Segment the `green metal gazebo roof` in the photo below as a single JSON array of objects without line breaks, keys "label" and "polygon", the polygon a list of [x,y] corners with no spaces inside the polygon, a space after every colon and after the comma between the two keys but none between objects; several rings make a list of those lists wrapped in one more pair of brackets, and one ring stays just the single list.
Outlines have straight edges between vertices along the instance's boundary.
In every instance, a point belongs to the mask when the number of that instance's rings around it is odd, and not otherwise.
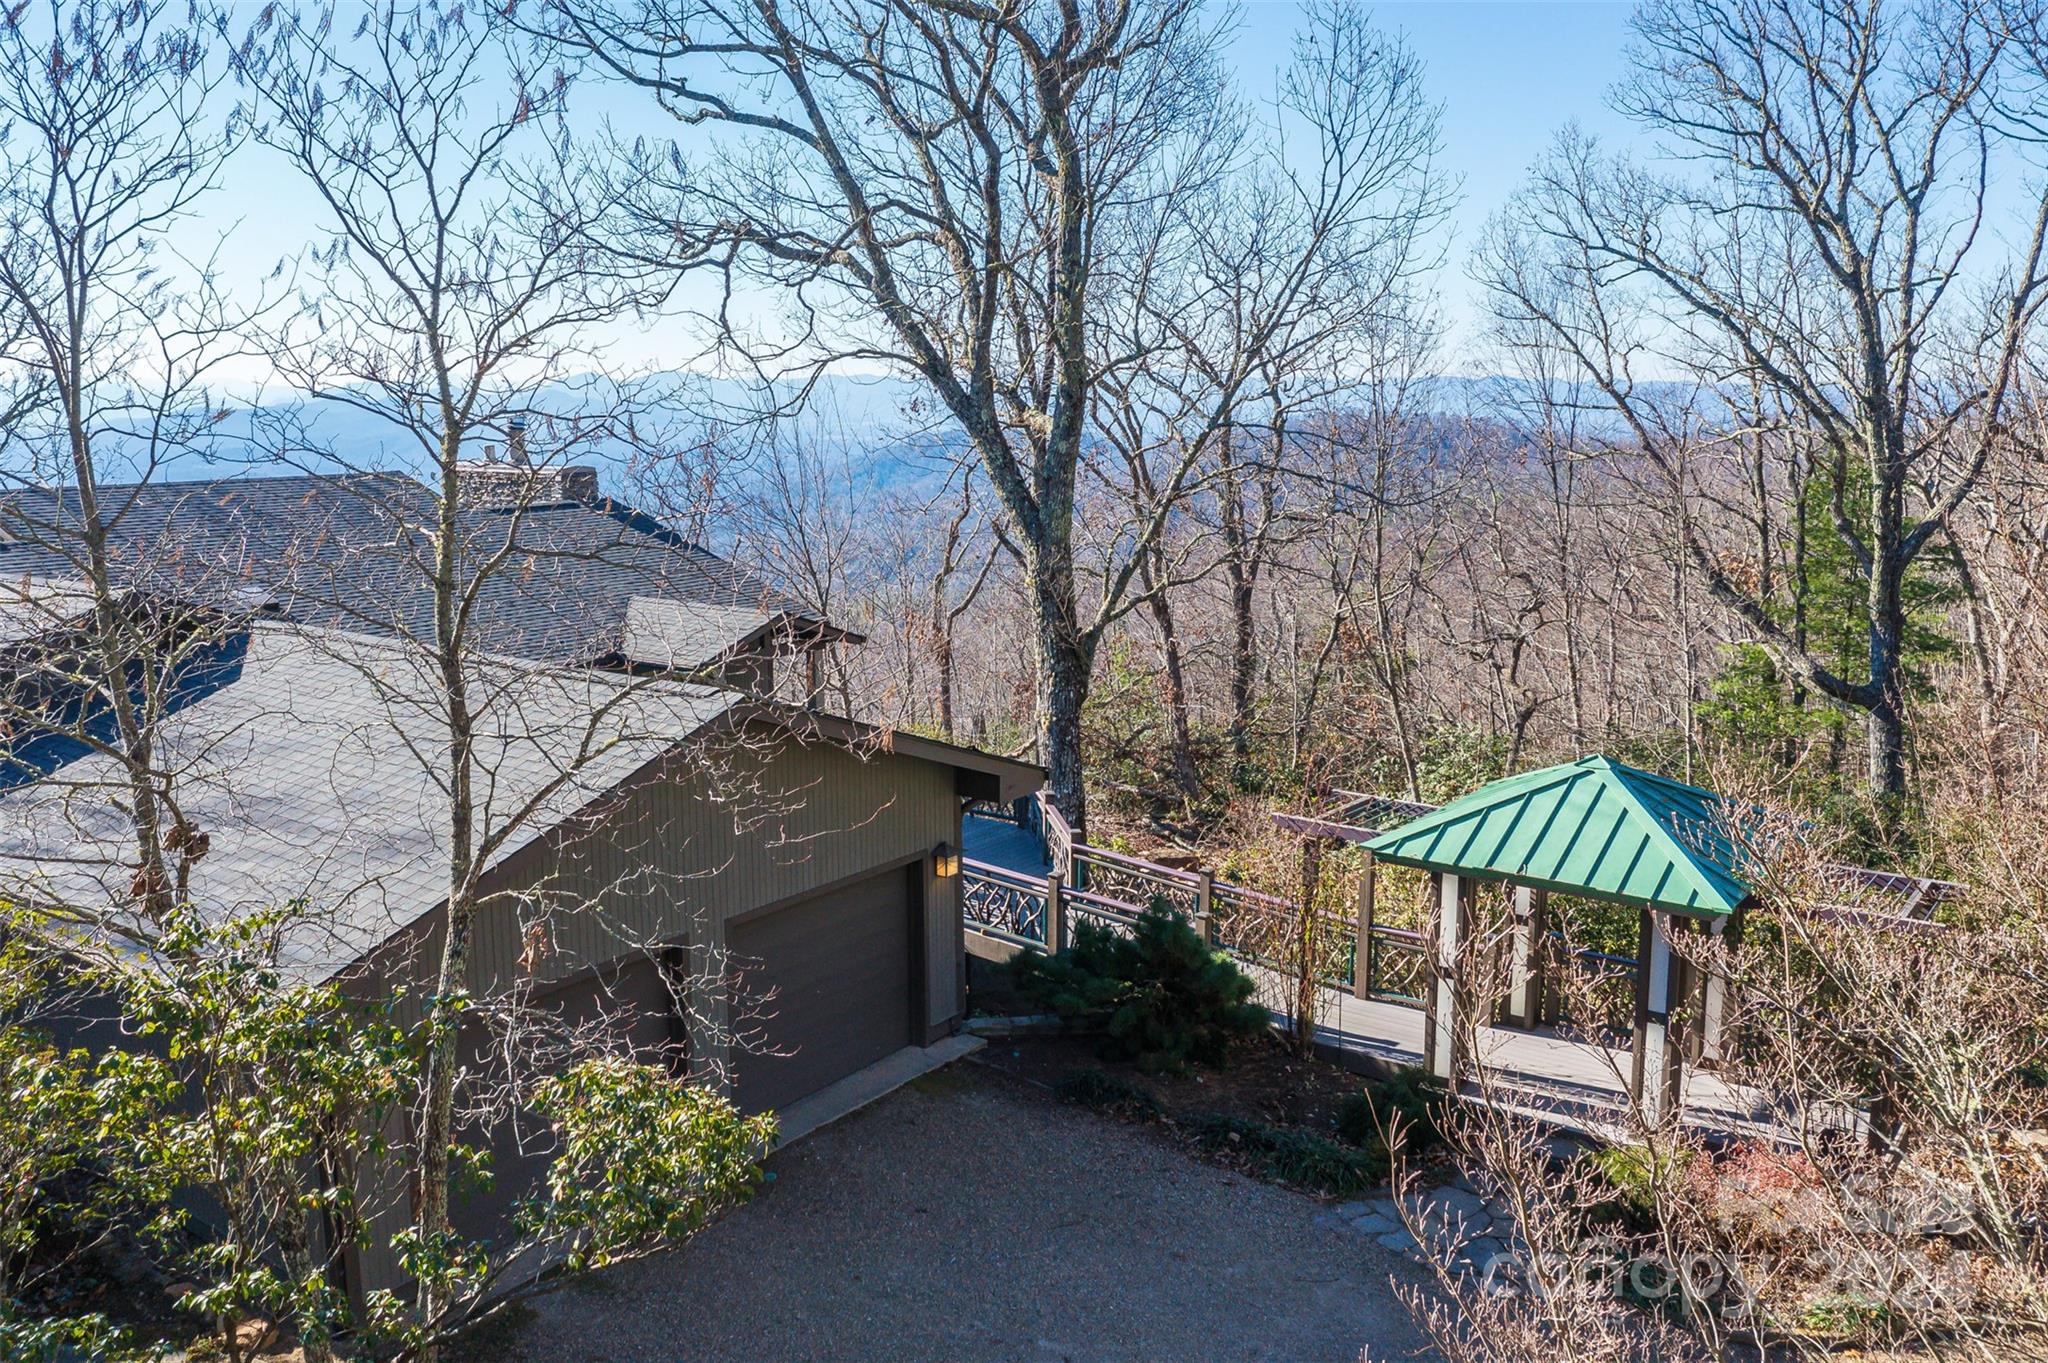
[{"label": "green metal gazebo roof", "polygon": [[1736,873],[1737,853],[1721,821],[1721,796],[1598,756],[1501,779],[1366,842],[1377,860],[1484,879],[1505,879],[1558,892],[1697,915],[1728,915],[1748,897],[1749,890]]}]

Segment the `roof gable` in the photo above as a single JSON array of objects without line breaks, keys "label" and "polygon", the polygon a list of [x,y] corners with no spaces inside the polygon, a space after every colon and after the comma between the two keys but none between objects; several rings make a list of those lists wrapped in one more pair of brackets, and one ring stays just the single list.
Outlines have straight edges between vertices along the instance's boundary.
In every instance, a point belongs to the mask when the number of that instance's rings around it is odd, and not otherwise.
[{"label": "roof gable", "polygon": [[1730,914],[1749,894],[1737,871],[1738,855],[1721,823],[1722,799],[1711,792],[1596,756],[1499,780],[1370,840],[1366,846],[1379,860],[1488,879],[1507,879],[1560,892],[1697,914]]}]

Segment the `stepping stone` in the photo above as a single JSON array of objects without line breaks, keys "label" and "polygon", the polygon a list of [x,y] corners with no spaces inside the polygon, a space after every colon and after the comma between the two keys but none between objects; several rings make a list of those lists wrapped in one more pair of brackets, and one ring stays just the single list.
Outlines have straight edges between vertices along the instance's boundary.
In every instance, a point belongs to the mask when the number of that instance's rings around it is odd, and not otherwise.
[{"label": "stepping stone", "polygon": [[1462,1272],[1485,1274],[1496,1260],[1506,1255],[1506,1249],[1500,1241],[1489,1238],[1480,1238],[1464,1246],[1453,1261],[1452,1266]]},{"label": "stepping stone", "polygon": [[1455,1185],[1447,1185],[1423,1195],[1422,1201],[1424,1214],[1430,1219],[1447,1218],[1454,1223],[1461,1218],[1469,1224],[1482,1219],[1490,1220],[1484,1201],[1475,1191]]},{"label": "stepping stone", "polygon": [[1378,1244],[1387,1249],[1414,1257],[1418,1256],[1420,1251],[1417,1242],[1404,1228],[1380,1235],[1376,1239]]},{"label": "stepping stone", "polygon": [[1564,1165],[1573,1162],[1594,1147],[1590,1143],[1569,1134],[1557,1134],[1543,1142],[1542,1148],[1546,1156],[1553,1164]]}]

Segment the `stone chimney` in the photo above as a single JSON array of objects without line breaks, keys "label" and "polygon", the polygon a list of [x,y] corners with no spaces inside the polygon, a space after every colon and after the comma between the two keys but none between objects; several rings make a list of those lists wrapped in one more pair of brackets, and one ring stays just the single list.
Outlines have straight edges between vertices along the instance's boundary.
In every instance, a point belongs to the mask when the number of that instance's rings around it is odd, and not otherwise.
[{"label": "stone chimney", "polygon": [[495,446],[486,446],[483,460],[463,461],[457,465],[457,496],[461,506],[474,509],[497,509],[528,508],[597,501],[599,494],[596,468],[589,465],[533,465],[527,448],[525,417],[513,417],[507,427],[507,458],[499,458]]}]

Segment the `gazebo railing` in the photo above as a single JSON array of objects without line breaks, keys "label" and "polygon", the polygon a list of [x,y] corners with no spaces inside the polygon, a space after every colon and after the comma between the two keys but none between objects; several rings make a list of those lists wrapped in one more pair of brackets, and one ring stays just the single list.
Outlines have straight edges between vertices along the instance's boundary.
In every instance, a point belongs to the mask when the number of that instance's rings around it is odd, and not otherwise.
[{"label": "gazebo railing", "polygon": [[[968,930],[1016,947],[1040,951],[1070,941],[1074,923],[1088,921],[1122,932],[1155,900],[1185,915],[1215,946],[1248,963],[1290,975],[1302,951],[1299,907],[1289,900],[1215,878],[1207,872],[1167,865],[1073,840],[1062,821],[1044,797],[977,809],[976,814],[1018,824],[1044,837],[1055,871],[1045,877],[965,858],[960,902]],[[1309,947],[1321,983],[1376,1001],[1414,1007],[1424,1003],[1429,975],[1427,937],[1418,930],[1373,922],[1362,941],[1351,915],[1330,913],[1318,924],[1319,939]],[[1590,989],[1543,988],[1540,1022],[1626,1033],[1633,1020],[1637,962],[1625,955],[1570,948],[1561,934],[1552,931],[1541,972],[1550,978],[1567,968]],[[1565,992],[1591,1000],[1568,1017],[1562,1007]],[[1388,813],[1407,813],[1405,802],[1387,801]],[[1365,987],[1353,987],[1362,968]]]},{"label": "gazebo railing", "polygon": [[[1583,1016],[1567,1012],[1556,990],[1549,992],[1544,1021],[1551,1025],[1571,1024],[1612,1033],[1626,1033],[1633,1027],[1638,964],[1634,957],[1585,949],[1568,952],[1571,969],[1587,984],[1582,993],[1588,996],[1589,1011]],[[1554,957],[1567,952],[1562,935],[1552,934]]]},{"label": "gazebo railing", "polygon": [[1376,923],[1364,945],[1367,957],[1365,996],[1371,999],[1421,1006],[1428,970],[1426,939],[1421,932]]}]

